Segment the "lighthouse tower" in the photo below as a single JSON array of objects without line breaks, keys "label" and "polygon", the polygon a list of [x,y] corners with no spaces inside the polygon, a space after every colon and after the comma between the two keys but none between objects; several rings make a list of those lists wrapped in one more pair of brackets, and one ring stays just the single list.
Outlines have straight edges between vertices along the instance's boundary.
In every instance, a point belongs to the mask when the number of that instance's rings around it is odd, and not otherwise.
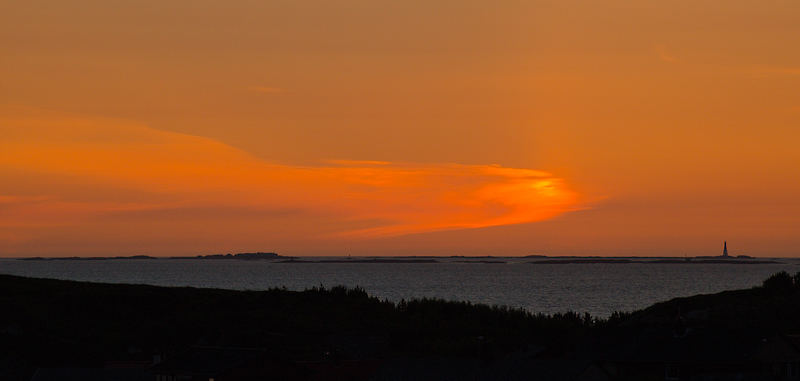
[{"label": "lighthouse tower", "polygon": [[724,241],[724,247],[722,256],[723,258],[727,258],[729,257],[727,247],[727,243],[728,242]]}]

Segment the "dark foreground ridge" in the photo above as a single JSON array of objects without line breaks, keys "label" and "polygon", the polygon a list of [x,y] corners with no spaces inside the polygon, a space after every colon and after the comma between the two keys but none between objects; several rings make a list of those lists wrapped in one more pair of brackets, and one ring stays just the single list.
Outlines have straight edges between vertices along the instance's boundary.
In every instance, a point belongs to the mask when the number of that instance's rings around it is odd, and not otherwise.
[{"label": "dark foreground ridge", "polygon": [[723,380],[796,380],[800,352],[800,276],[779,273],[764,282],[764,287],[670,300],[634,313],[616,313],[606,320],[575,313],[536,315],[522,310],[428,299],[392,303],[368,296],[362,289],[315,288],[300,292],[284,290],[244,291],[90,283],[0,275],[0,375],[2,380],[274,380]]}]

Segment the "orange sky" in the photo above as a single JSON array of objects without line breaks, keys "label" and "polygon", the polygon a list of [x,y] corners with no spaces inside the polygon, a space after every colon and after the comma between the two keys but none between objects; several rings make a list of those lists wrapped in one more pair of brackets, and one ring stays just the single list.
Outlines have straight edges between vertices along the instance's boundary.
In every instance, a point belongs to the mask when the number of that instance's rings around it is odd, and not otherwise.
[{"label": "orange sky", "polygon": [[796,168],[800,155],[800,7],[797,1],[503,1],[441,0],[245,1],[49,1],[5,3],[0,9],[0,256],[57,255],[172,255],[263,250],[292,255],[716,255],[727,238],[732,254],[797,257],[800,244],[800,183]]}]

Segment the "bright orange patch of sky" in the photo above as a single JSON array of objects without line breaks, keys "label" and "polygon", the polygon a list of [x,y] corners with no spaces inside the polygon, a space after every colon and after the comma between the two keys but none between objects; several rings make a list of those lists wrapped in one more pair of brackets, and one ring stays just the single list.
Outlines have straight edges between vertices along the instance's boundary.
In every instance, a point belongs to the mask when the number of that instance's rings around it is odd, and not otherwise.
[{"label": "bright orange patch of sky", "polygon": [[[211,139],[164,131],[109,119],[104,120],[23,118],[0,120],[6,133],[0,145],[0,172],[7,182],[1,202],[0,226],[25,236],[34,237],[43,230],[69,225],[92,231],[99,239],[108,232],[99,221],[124,220],[144,214],[155,220],[173,219],[172,233],[179,236],[200,228],[214,231],[217,236],[236,236],[236,229],[228,230],[232,220],[257,218],[260,239],[364,239],[452,229],[476,228],[544,220],[577,208],[578,197],[561,179],[542,171],[501,167],[496,165],[419,164],[339,160],[316,166],[292,166],[266,162],[247,153]],[[275,228],[284,224],[288,214],[303,219],[307,225],[290,232]],[[54,176],[70,178],[69,184],[53,187],[38,187]],[[138,195],[107,198],[121,189]],[[5,237],[7,247],[15,247],[14,237]]]}]

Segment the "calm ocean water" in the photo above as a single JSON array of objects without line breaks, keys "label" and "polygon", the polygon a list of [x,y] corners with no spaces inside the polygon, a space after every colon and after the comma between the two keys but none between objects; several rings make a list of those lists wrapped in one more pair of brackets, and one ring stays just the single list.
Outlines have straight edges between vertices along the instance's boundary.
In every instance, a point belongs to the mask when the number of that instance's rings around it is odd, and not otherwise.
[{"label": "calm ocean water", "polygon": [[584,264],[538,265],[524,263],[531,259],[507,259],[503,264],[459,263],[445,258],[443,263],[404,263],[396,264],[352,263],[311,263],[299,264],[233,260],[168,260],[44,261],[23,261],[0,258],[0,273],[37,277],[102,282],[258,290],[277,287],[299,290],[320,285],[328,287],[337,285],[360,286],[372,295],[394,301],[411,298],[430,297],[521,307],[534,312],[554,313],[570,310],[605,316],[616,310],[630,311],[676,297],[751,287],[759,284],[771,274],[783,270],[793,273],[800,271],[800,260],[781,260],[782,264],[736,265],[724,264]]}]

